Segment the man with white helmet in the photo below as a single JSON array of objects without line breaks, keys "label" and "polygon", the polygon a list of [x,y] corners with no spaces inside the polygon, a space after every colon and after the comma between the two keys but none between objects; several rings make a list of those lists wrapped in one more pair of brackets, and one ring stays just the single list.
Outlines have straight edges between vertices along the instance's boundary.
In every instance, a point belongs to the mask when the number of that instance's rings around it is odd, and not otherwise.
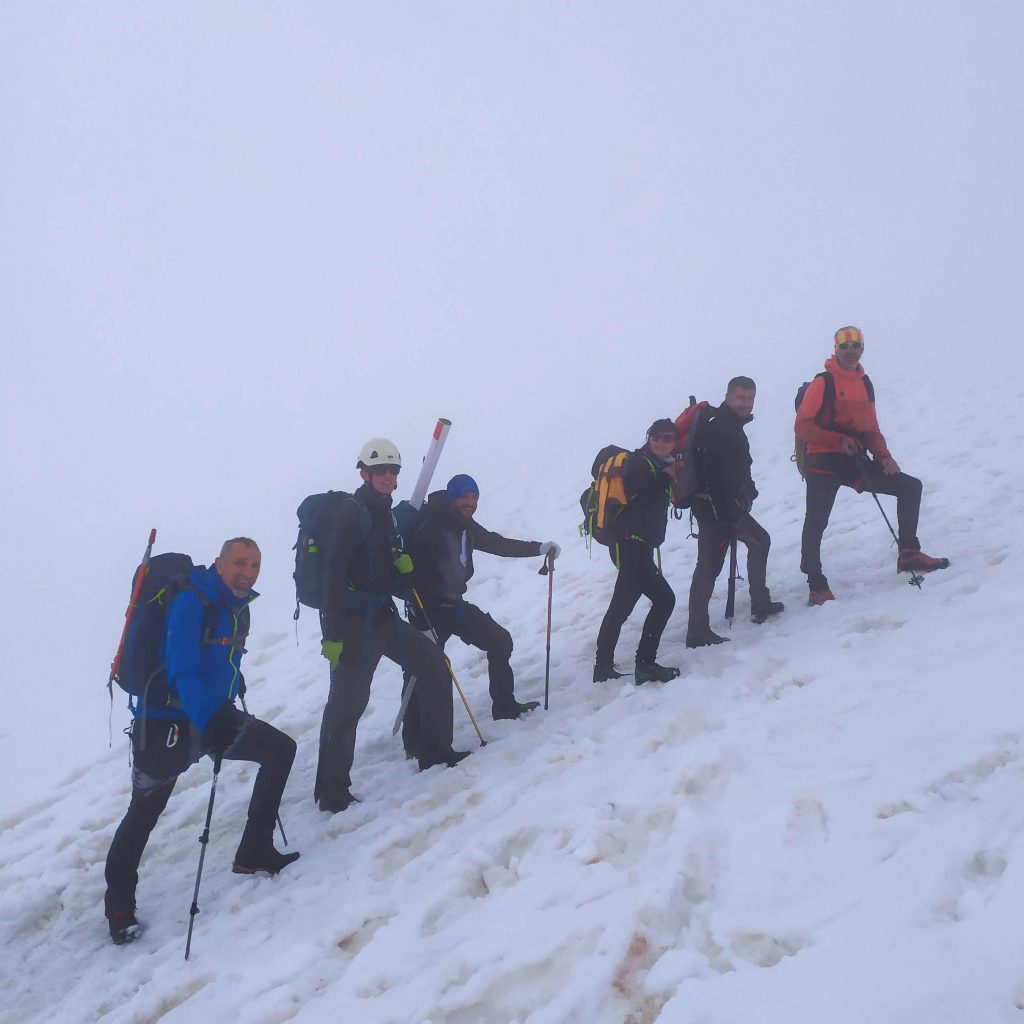
[{"label": "man with white helmet", "polygon": [[350,777],[358,722],[367,705],[372,677],[382,655],[417,676],[421,737],[418,760],[421,770],[441,763],[452,767],[468,754],[452,750],[453,720],[450,677],[440,648],[399,617],[392,597],[409,597],[412,561],[403,553],[391,507],[401,465],[400,452],[390,440],[377,437],[362,445],[357,464],[363,483],[352,495],[339,503],[333,512],[327,546],[324,602],[321,614],[322,650],[331,667],[329,697],[323,714],[315,797],[322,811],[343,811],[353,800]]}]

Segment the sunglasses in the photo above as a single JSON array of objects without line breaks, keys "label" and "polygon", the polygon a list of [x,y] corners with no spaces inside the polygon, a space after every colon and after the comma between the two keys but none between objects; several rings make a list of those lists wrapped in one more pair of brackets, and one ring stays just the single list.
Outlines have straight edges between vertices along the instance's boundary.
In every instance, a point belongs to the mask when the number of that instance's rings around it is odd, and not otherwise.
[{"label": "sunglasses", "polygon": [[675,443],[677,439],[676,433],[657,433],[649,435],[651,441],[666,442],[670,442]]},{"label": "sunglasses", "polygon": [[863,346],[863,342],[857,341],[846,341],[837,343],[837,348],[844,351],[850,349],[862,350]]},{"label": "sunglasses", "polygon": [[376,476],[381,476],[392,475],[396,477],[399,475],[401,466],[393,464],[384,464],[382,465],[376,465],[371,467],[371,473]]}]

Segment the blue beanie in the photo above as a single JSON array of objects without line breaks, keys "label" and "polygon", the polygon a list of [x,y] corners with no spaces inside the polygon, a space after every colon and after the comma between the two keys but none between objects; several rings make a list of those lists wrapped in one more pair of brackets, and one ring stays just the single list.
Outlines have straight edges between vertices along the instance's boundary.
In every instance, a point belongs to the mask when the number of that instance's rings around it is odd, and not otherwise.
[{"label": "blue beanie", "polygon": [[464,495],[471,493],[479,495],[479,488],[475,480],[467,474],[458,474],[449,481],[446,488],[446,492],[449,500],[454,500]]}]

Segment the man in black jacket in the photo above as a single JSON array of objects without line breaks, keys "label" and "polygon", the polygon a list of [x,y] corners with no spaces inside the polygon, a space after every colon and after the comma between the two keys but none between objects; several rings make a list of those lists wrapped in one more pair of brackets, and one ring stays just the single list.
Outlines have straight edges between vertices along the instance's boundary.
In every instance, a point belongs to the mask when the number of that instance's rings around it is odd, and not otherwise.
[{"label": "man in black jacket", "polygon": [[321,616],[323,654],[331,666],[329,695],[322,720],[319,759],[314,795],[322,811],[341,812],[353,801],[350,776],[358,722],[368,703],[372,677],[382,655],[416,675],[421,698],[418,709],[422,737],[418,757],[421,770],[438,764],[455,765],[468,754],[452,750],[453,720],[450,677],[442,654],[433,643],[400,618],[391,597],[408,598],[412,563],[408,554],[403,554],[391,507],[402,460],[396,446],[385,438],[373,438],[362,447],[357,465],[364,484],[333,509],[326,558],[324,603]]},{"label": "man in black jacket", "polygon": [[626,464],[624,483],[627,501],[616,525],[620,540],[610,547],[610,555],[619,572],[610,603],[599,630],[593,679],[598,682],[622,677],[614,665],[614,651],[622,627],[643,594],[651,600],[651,608],[645,620],[637,649],[634,680],[637,685],[651,681],[667,681],[679,675],[678,668],[657,665],[656,658],[662,634],[675,605],[675,595],[655,562],[654,551],[664,541],[672,480],[668,472],[673,465],[672,452],[677,440],[676,427],[670,419],[659,419],[648,429],[646,443],[631,454]]},{"label": "man in black jacket", "polygon": [[752,419],[756,390],[753,379],[740,376],[730,380],[724,403],[699,423],[694,449],[700,492],[692,503],[692,511],[698,523],[698,557],[690,588],[687,647],[695,648],[724,642],[728,639],[712,632],[709,622],[709,603],[727,552],[734,541],[743,542],[747,549],[747,575],[752,620],[757,624],[783,611],[783,603],[772,601],[766,583],[766,569],[771,537],[750,515],[751,506],[758,493],[751,475],[752,461],[744,428]]},{"label": "man in black jacket", "polygon": [[[474,572],[474,550],[505,557],[526,557],[550,554],[553,559],[561,551],[557,543],[515,540],[484,529],[474,518],[479,500],[479,488],[474,478],[462,473],[451,478],[445,490],[432,493],[428,498],[423,521],[414,534],[411,546],[415,586],[426,611],[413,610],[412,623],[423,630],[432,626],[442,647],[452,635],[487,653],[493,720],[516,719],[539,706],[537,701],[518,703],[514,693],[514,677],[510,662],[513,646],[512,635],[489,615],[463,598]],[[418,681],[404,719],[403,740],[408,754],[418,752],[419,724],[416,711],[419,703]]]}]

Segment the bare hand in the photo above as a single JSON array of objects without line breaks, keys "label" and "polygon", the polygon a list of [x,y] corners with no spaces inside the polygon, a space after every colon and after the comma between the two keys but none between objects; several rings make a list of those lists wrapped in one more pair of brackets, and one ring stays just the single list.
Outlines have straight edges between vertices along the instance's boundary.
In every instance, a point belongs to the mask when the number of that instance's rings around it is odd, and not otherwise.
[{"label": "bare hand", "polygon": [[889,476],[897,475],[901,472],[900,468],[895,459],[891,458],[882,461],[882,470],[884,475]]}]

